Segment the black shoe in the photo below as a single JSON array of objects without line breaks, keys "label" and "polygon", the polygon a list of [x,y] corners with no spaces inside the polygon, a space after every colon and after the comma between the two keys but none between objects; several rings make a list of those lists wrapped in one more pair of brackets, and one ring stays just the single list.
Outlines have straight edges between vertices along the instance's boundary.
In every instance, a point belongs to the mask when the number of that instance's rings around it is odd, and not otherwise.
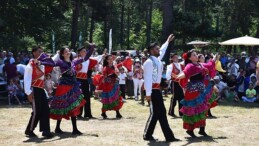
[{"label": "black shoe", "polygon": [[194,133],[193,131],[186,130],[188,131],[185,132],[193,138],[196,138],[197,137]]},{"label": "black shoe", "polygon": [[84,118],[89,118],[90,119],[94,117],[92,115],[86,116],[85,114]]},{"label": "black shoe", "polygon": [[82,135],[83,133],[78,130],[73,130],[72,135]]},{"label": "black shoe", "polygon": [[151,137],[143,137],[143,140],[148,141],[157,141],[159,139],[155,139],[152,135]]},{"label": "black shoe", "polygon": [[180,139],[174,138],[170,139],[167,139],[166,142],[175,142],[180,141]]},{"label": "black shoe", "polygon": [[116,118],[122,118],[122,115],[120,114],[116,114]]},{"label": "black shoe", "polygon": [[65,133],[60,129],[55,129],[55,133],[60,134]]},{"label": "black shoe", "polygon": [[47,132],[43,132],[42,135],[43,136],[46,138],[50,139],[51,138],[55,136],[50,132],[49,131]]},{"label": "black shoe", "polygon": [[107,119],[107,117],[106,113],[102,113],[101,116],[104,118],[102,119]]},{"label": "black shoe", "polygon": [[173,117],[178,117],[174,114],[167,114]]},{"label": "black shoe", "polygon": [[37,135],[32,131],[27,130],[29,131],[27,131],[26,129],[25,134],[26,136],[31,137],[37,137]]},{"label": "black shoe", "polygon": [[203,137],[208,137],[208,136],[205,131],[199,131],[198,135],[199,134],[205,136]]},{"label": "black shoe", "polygon": [[82,119],[83,117],[80,115],[77,116],[78,119]]},{"label": "black shoe", "polygon": [[146,104],[144,102],[140,102],[138,103],[144,106]]}]

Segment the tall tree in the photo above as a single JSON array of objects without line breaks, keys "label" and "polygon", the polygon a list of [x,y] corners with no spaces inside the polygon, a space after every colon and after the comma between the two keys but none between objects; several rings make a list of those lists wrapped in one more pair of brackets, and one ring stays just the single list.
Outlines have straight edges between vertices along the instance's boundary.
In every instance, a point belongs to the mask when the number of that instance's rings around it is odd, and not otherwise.
[{"label": "tall tree", "polygon": [[[162,42],[164,43],[169,35],[172,33],[173,33],[173,8],[174,0],[162,0],[162,8],[163,18],[162,35]],[[166,52],[164,57],[167,64],[169,61],[169,59],[172,45],[171,44],[167,47],[169,47]]]},{"label": "tall tree", "polygon": [[80,8],[80,0],[72,0],[73,10],[72,24],[71,39],[71,49],[76,49],[76,42],[78,37],[77,36],[78,21]]}]

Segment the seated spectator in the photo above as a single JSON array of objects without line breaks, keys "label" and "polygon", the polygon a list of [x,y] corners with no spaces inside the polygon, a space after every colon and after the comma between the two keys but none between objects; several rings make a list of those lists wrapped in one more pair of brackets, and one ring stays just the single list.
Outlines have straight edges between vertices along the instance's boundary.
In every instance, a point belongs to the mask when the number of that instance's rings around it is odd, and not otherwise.
[{"label": "seated spectator", "polygon": [[246,71],[245,71],[242,69],[240,69],[240,71],[239,75],[237,79],[237,88],[239,100],[240,98],[241,100],[244,95],[245,97],[245,77]]},{"label": "seated spectator", "polygon": [[226,83],[221,80],[219,76],[216,76],[214,77],[215,85],[218,89],[218,93],[220,98],[225,97],[227,97],[228,93],[228,87]]},{"label": "seated spectator", "polygon": [[12,79],[9,80],[9,85],[7,86],[8,94],[8,99],[9,105],[13,104],[11,103],[13,99],[14,97],[21,106],[21,103],[17,96],[17,90],[19,90],[15,83],[14,84],[14,80]]},{"label": "seated spectator", "polygon": [[250,82],[249,89],[246,90],[246,96],[243,96],[242,98],[244,103],[245,102],[255,102],[257,98],[256,97],[256,92],[254,88],[253,89],[253,84],[251,83]]},{"label": "seated spectator", "polygon": [[17,92],[17,96],[22,103],[26,103],[27,102],[27,98],[24,92],[23,83],[24,82],[22,82],[17,79],[15,79],[14,82],[15,84],[18,88],[19,89],[15,92]]},{"label": "seated spectator", "polygon": [[229,74],[227,75],[235,75],[237,78],[238,75],[239,65],[236,63],[234,57],[229,64],[228,62],[227,69],[228,67],[228,72]]},{"label": "seated spectator", "polygon": [[236,90],[237,85],[237,81],[235,77],[235,75],[231,75],[230,78],[227,83],[229,92],[227,96],[227,100],[230,101],[239,101],[239,99],[237,94],[235,90]]},{"label": "seated spectator", "polygon": [[17,69],[16,65],[14,64],[10,64],[10,62],[7,58],[7,60],[5,60],[5,66],[3,68],[3,72],[6,76],[7,78],[8,83],[9,81],[9,80],[17,77],[18,76]]}]

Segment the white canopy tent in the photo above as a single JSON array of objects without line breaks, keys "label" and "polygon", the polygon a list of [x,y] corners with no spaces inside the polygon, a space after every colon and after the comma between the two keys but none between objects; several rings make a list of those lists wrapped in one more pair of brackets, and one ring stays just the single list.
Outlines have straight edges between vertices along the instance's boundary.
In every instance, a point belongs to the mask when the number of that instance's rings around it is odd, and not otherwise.
[{"label": "white canopy tent", "polygon": [[195,40],[197,41],[193,41],[186,44],[188,45],[192,45],[197,48],[198,47],[199,48],[200,47],[204,47],[210,44],[211,43],[203,41]]},{"label": "white canopy tent", "polygon": [[239,45],[250,46],[255,46],[259,45],[259,39],[257,38],[252,37],[245,35],[247,36],[241,37],[240,37],[232,39],[222,42],[218,43],[221,45],[233,45],[231,46],[235,45]]}]

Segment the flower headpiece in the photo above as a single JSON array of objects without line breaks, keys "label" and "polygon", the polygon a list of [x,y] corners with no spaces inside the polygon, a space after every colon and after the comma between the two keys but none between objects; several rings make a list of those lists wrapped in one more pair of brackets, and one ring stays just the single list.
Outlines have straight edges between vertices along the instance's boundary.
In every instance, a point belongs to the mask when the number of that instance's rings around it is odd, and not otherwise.
[{"label": "flower headpiece", "polygon": [[186,60],[188,59],[187,53],[184,53],[182,56],[183,59]]}]

